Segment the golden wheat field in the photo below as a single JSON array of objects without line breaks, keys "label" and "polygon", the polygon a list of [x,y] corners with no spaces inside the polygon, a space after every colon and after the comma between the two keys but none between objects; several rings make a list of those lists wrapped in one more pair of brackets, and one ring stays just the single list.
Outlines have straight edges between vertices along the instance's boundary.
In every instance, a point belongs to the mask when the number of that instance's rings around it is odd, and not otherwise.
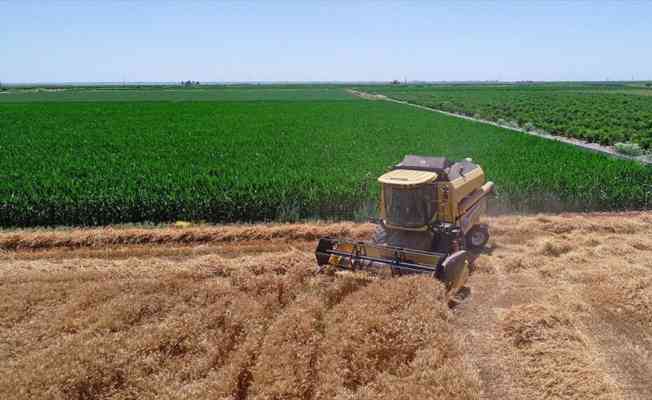
[{"label": "golden wheat field", "polygon": [[338,223],[140,228],[121,228],[2,231],[0,235],[0,399],[551,399],[652,399],[652,213],[623,214],[583,214],[494,217],[488,220],[493,236],[469,281],[470,295],[459,305],[449,310],[439,283],[427,277],[382,278],[359,274],[314,274],[314,240],[323,235],[368,239],[374,227],[368,224]]}]

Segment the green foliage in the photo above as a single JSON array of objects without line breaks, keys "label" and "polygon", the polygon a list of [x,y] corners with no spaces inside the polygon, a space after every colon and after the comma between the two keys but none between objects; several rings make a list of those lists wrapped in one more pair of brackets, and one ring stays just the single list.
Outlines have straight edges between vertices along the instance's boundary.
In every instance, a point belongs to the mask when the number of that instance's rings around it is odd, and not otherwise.
[{"label": "green foliage", "polygon": [[531,122],[528,122],[523,125],[523,129],[529,132],[533,132],[537,129],[536,128]]},{"label": "green foliage", "polygon": [[411,102],[450,112],[466,115],[476,115],[480,118],[515,125],[510,121],[516,121],[518,125],[522,126],[528,123],[549,133],[577,138],[606,145],[622,141],[635,142],[645,148],[652,147],[652,96],[634,88],[623,85],[538,84],[540,85],[457,85],[381,86],[367,87],[366,90]]},{"label": "green foliage", "polygon": [[640,156],[644,154],[643,150],[638,144],[626,142],[627,143],[622,143],[618,142],[620,143],[615,143],[614,147],[615,147],[616,151],[622,154],[637,157],[635,156]]},{"label": "green foliage", "polygon": [[115,102],[168,101],[172,102],[187,101],[281,101],[298,100],[302,101],[315,100],[352,100],[357,98],[346,92],[343,87],[335,86],[304,86],[300,85],[288,86],[273,86],[269,85],[261,86],[251,85],[249,86],[210,86],[188,87],[173,86],[159,87],[94,87],[90,88],[80,87],[30,88],[13,89],[11,93],[0,95],[0,103],[47,102]]},{"label": "green foliage", "polygon": [[369,214],[369,204],[375,202],[378,190],[375,178],[406,154],[445,155],[452,159],[471,157],[483,166],[489,178],[497,183],[498,206],[512,210],[602,210],[650,207],[652,180],[652,168],[583,151],[567,145],[494,127],[381,101],[305,101],[37,103],[0,105],[0,226],[72,225],[203,220],[213,222],[288,220],[307,218],[354,218]]}]

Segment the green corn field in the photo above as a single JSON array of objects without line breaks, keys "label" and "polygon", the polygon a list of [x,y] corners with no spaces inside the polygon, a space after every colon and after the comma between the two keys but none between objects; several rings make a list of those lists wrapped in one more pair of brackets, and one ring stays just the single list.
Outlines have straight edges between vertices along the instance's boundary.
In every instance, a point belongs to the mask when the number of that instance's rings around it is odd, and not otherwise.
[{"label": "green corn field", "polygon": [[642,209],[652,205],[652,168],[633,162],[614,159],[552,141],[392,103],[351,98],[342,88],[339,92],[291,99],[283,98],[189,101],[81,101],[3,102],[0,107],[0,226],[98,225],[120,223],[164,222],[180,220],[218,222],[312,219],[360,219],[373,214],[378,189],[375,178],[406,154],[445,155],[452,159],[471,157],[483,166],[488,178],[495,182],[498,194],[493,203],[494,212]]}]

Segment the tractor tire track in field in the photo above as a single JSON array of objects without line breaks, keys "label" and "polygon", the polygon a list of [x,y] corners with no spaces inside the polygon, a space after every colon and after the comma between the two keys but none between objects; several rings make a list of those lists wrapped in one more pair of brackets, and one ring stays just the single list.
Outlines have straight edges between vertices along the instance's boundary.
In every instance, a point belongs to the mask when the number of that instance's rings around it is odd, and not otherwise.
[{"label": "tractor tire track in field", "polygon": [[467,362],[478,372],[482,385],[481,397],[488,399],[499,399],[516,398],[511,390],[510,376],[502,371],[511,369],[505,364],[508,360],[502,360],[497,356],[501,354],[504,345],[495,316],[498,311],[495,306],[504,300],[507,290],[503,276],[497,273],[483,275],[479,272],[473,275],[472,297],[483,300],[463,303],[454,310],[455,315],[454,326],[458,331]]},{"label": "tractor tire track in field", "polygon": [[444,305],[437,283],[424,277],[392,279],[359,274],[314,275],[313,239],[322,235],[370,238],[374,226],[366,224],[315,224],[136,229],[101,229],[46,231],[31,230],[0,233],[0,296],[7,301],[0,305],[0,397],[10,399],[45,397],[125,398],[132,397],[265,399],[269,398],[320,399],[332,398],[577,399],[646,399],[652,396],[652,377],[652,213],[630,213],[488,217],[492,238],[469,281],[470,296],[450,311]]},{"label": "tractor tire track in field", "polygon": [[539,137],[544,139],[557,141],[572,145],[588,151],[602,154],[621,159],[635,161],[646,164],[652,164],[652,157],[635,157],[619,153],[612,147],[602,145],[568,137],[545,134],[530,131],[512,126],[504,125],[489,120],[481,119],[461,114],[454,113],[390,97],[385,95],[369,93],[358,90],[348,89],[350,94],[369,100],[373,100],[388,101],[417,108],[428,111],[440,113],[449,116],[490,125],[509,130],[530,135]]},{"label": "tractor tire track in field", "polygon": [[652,399],[652,359],[649,330],[642,330],[627,321],[611,320],[612,315],[601,315],[591,328],[596,337],[596,341],[605,355],[610,373],[622,390],[624,398],[635,400]]}]

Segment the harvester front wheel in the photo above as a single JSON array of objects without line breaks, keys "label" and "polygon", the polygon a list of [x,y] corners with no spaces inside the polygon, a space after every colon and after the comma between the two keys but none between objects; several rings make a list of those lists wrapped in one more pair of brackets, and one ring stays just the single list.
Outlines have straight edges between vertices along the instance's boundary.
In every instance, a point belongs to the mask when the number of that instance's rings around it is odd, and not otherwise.
[{"label": "harvester front wheel", "polygon": [[442,267],[441,279],[445,285],[449,295],[454,295],[461,289],[462,289],[468,278],[470,272],[469,270],[468,253],[463,250],[452,254],[443,262]]},{"label": "harvester front wheel", "polygon": [[465,240],[466,244],[466,248],[474,250],[479,249],[485,246],[489,239],[489,233],[488,226],[484,224],[479,224],[481,225],[476,225],[471,228],[466,235]]},{"label": "harvester front wheel", "polygon": [[375,231],[372,237],[372,242],[375,244],[387,244],[388,239],[387,236],[387,231],[381,226],[377,226]]}]

